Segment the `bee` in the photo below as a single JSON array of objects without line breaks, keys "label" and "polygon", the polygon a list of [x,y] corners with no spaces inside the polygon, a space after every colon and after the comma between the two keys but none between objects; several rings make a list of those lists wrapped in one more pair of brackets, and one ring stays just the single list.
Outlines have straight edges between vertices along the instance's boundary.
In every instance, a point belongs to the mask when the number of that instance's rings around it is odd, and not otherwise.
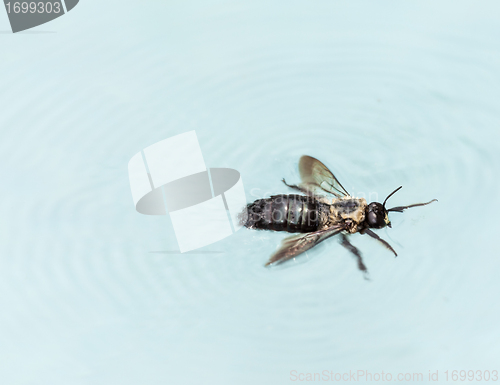
[{"label": "bee", "polygon": [[301,156],[299,163],[299,170],[301,183],[297,185],[290,185],[283,179],[283,183],[290,188],[300,191],[304,195],[292,194],[285,194],[275,195],[265,199],[260,199],[248,204],[243,216],[243,225],[250,229],[285,231],[291,233],[302,233],[284,239],[278,249],[270,258],[266,265],[280,264],[301,254],[327,239],[340,234],[342,246],[346,248],[357,258],[358,268],[366,274],[367,270],[363,262],[360,251],[348,241],[348,235],[357,233],[366,234],[380,242],[397,256],[396,252],[389,243],[378,236],[372,229],[381,229],[387,226],[392,227],[388,216],[389,212],[402,212],[408,208],[427,205],[438,200],[404,206],[399,206],[388,209],[385,206],[389,198],[402,188],[402,185],[389,194],[382,204],[378,202],[372,202],[368,204],[365,198],[355,198],[350,195],[330,170],[321,161],[309,156]]}]

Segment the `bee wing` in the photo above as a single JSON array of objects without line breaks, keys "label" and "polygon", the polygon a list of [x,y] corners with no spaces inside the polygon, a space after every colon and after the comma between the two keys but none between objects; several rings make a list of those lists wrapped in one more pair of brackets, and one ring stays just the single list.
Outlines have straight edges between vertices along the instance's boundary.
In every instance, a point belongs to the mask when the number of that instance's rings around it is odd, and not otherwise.
[{"label": "bee wing", "polygon": [[320,193],[322,193],[326,192],[333,195],[338,198],[350,195],[341,184],[330,170],[320,161],[310,156],[305,155],[300,158],[299,165],[299,171],[302,182],[300,186],[307,190],[315,192],[320,192],[316,195],[325,195]]},{"label": "bee wing", "polygon": [[337,225],[328,228],[324,230],[308,233],[304,235],[297,235],[285,238],[282,242],[279,249],[272,255],[266,265],[267,266],[275,263],[280,264],[308,250],[328,238],[338,234],[344,230],[344,226]]}]

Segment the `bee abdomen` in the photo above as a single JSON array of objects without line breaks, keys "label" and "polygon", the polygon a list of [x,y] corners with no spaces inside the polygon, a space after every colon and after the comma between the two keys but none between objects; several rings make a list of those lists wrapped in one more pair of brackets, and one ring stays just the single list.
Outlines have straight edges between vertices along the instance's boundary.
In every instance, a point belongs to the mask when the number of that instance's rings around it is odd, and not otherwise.
[{"label": "bee abdomen", "polygon": [[325,210],[325,205],[310,197],[292,194],[288,195],[283,194],[255,201],[247,206],[247,220],[245,226],[252,229],[257,229],[281,231],[285,231],[293,233],[298,232],[309,232],[316,231],[324,222],[321,212]]}]

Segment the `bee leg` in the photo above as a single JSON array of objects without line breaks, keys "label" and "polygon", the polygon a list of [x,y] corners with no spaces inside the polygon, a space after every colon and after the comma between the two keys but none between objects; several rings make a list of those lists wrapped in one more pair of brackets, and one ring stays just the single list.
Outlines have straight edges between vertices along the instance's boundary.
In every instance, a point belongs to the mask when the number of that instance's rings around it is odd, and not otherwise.
[{"label": "bee leg", "polygon": [[358,266],[359,270],[361,270],[365,275],[365,279],[367,276],[368,272],[366,266],[364,265],[360,251],[353,245],[350,243],[346,235],[345,234],[341,234],[341,245],[343,246],[351,252],[357,258]]},{"label": "bee leg", "polygon": [[282,182],[288,187],[297,190],[308,195],[310,195],[309,194],[308,190],[300,187],[296,185],[291,185],[287,184],[287,183],[283,177]]},{"label": "bee leg", "polygon": [[397,258],[397,254],[390,244],[381,238],[375,233],[372,231],[368,229],[365,229],[364,232],[365,233],[369,235],[371,237],[377,240],[383,244],[386,248],[392,251],[395,255]]}]

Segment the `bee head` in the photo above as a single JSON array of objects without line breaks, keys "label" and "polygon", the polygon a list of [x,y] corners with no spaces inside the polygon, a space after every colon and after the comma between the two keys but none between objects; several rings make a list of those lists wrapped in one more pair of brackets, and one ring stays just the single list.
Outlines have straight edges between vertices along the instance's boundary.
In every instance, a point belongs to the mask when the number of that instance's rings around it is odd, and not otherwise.
[{"label": "bee head", "polygon": [[401,186],[389,194],[382,204],[377,202],[373,202],[368,205],[366,216],[366,220],[369,226],[369,227],[379,229],[387,226],[391,227],[391,223],[388,217],[388,211],[385,207],[387,200],[395,193],[403,187]]},{"label": "bee head", "polygon": [[388,218],[388,214],[384,206],[377,202],[373,202],[368,205],[366,216],[366,220],[370,228],[380,229],[386,226],[392,227]]}]

